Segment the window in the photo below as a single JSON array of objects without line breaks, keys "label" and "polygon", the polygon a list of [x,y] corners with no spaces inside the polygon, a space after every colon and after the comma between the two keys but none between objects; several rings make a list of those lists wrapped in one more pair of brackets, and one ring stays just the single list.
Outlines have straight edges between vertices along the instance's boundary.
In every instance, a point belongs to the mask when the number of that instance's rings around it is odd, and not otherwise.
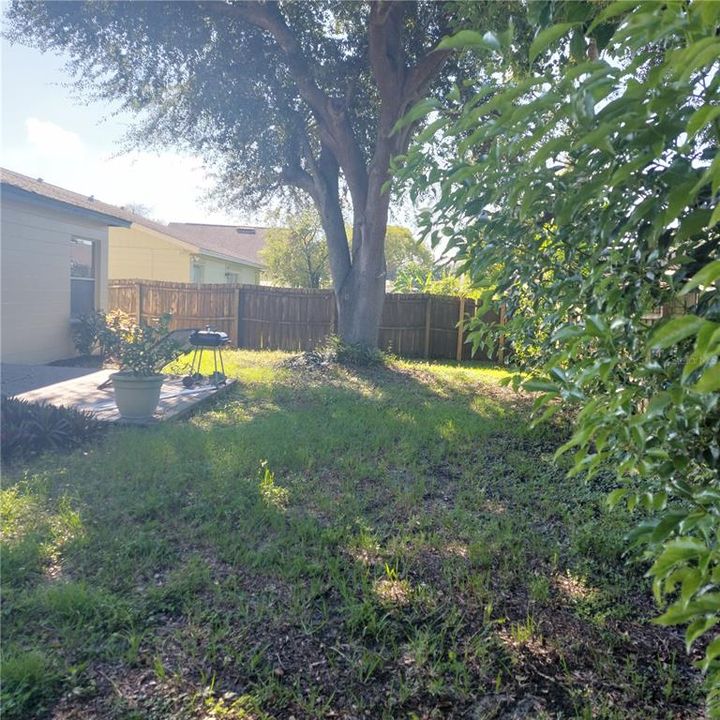
[{"label": "window", "polygon": [[204,266],[200,264],[193,263],[192,268],[192,277],[191,282],[198,284],[202,284],[204,281]]},{"label": "window", "polygon": [[239,282],[239,277],[238,273],[228,272],[225,273],[226,281],[229,284],[235,284]]},{"label": "window", "polygon": [[71,318],[77,318],[95,310],[95,295],[97,255],[95,242],[74,237],[71,241],[71,266],[70,270],[71,286]]}]

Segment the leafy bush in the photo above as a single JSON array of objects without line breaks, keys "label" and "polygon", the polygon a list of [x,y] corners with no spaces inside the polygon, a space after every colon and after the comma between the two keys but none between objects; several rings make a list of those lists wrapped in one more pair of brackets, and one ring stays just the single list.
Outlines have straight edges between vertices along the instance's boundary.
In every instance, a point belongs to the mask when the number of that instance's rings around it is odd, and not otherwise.
[{"label": "leafy bush", "polygon": [[73,344],[80,355],[91,355],[98,347],[100,343],[100,338],[102,330],[105,326],[105,314],[101,311],[97,311],[89,314],[82,315],[73,326]]},{"label": "leafy bush", "polygon": [[[421,217],[425,231],[436,243],[446,238],[464,272],[487,283],[497,304],[505,304],[508,323],[500,330],[512,342],[514,365],[534,376],[523,386],[542,393],[535,402],[539,418],[552,416],[563,401],[579,407],[576,432],[561,452],[574,451],[573,474],[593,475],[604,468],[614,468],[620,486],[610,496],[611,505],[623,501],[632,512],[643,513],[636,531],[626,540],[629,547],[643,549],[657,601],[666,607],[658,623],[685,624],[688,648],[720,621],[720,549],[717,544],[720,510],[720,264],[719,260],[720,119],[720,43],[716,35],[720,11],[719,3],[528,3],[527,8],[538,31],[530,50],[530,69],[519,75],[509,63],[500,69],[504,54],[511,55],[512,33],[497,36],[466,30],[447,45],[498,55],[498,78],[469,99],[464,88],[454,88],[434,124],[440,141],[413,149],[402,175],[414,181],[413,193],[436,185],[438,202]],[[709,673],[709,714],[720,718],[720,634],[706,643],[701,667]],[[473,338],[478,347],[498,341],[499,328],[476,325]]]},{"label": "leafy bush", "polygon": [[169,324],[171,316],[167,314],[160,317],[155,325],[139,324],[128,314],[118,309],[106,314],[101,311],[82,316],[73,331],[73,338],[76,349],[82,354],[90,354],[99,347],[103,359],[117,363],[123,371],[127,371],[140,376],[146,376],[158,373],[164,366],[178,358],[182,353],[182,349],[169,335]]},{"label": "leafy bush", "polygon": [[46,450],[73,449],[98,436],[104,431],[104,425],[95,419],[93,413],[67,408],[57,407],[44,403],[31,403],[20,399],[2,396],[1,404],[0,446],[3,461],[21,455],[33,454]]},{"label": "leafy bush", "polygon": [[120,311],[115,311],[104,316],[104,323],[97,336],[108,359],[116,362],[122,370],[137,376],[150,376],[159,373],[165,365],[178,359],[183,353],[182,347],[169,336],[170,314],[163,315],[154,325],[138,324],[128,315]]},{"label": "leafy bush", "polygon": [[286,364],[291,367],[324,367],[335,363],[362,366],[370,366],[386,364],[387,354],[377,348],[361,344],[350,344],[343,342],[338,336],[330,335],[323,345],[314,350],[307,351],[290,359]]}]

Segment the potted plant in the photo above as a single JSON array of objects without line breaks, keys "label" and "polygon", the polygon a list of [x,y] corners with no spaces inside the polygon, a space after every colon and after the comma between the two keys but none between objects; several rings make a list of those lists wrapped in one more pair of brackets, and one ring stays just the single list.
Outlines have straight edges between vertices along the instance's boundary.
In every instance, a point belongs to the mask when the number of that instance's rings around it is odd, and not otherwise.
[{"label": "potted plant", "polygon": [[169,335],[170,315],[163,315],[155,325],[138,325],[125,313],[115,312],[107,315],[105,326],[100,332],[99,338],[107,357],[117,363],[120,370],[110,376],[118,409],[123,418],[133,420],[145,420],[151,418],[159,401],[161,389],[165,377],[160,371],[165,365],[179,357],[183,352],[181,348]]}]

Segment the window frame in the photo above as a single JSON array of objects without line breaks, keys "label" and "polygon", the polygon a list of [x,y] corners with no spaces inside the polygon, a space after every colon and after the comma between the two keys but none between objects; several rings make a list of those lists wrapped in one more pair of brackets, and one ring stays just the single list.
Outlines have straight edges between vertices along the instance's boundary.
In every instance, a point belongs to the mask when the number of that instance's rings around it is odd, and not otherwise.
[{"label": "window frame", "polygon": [[[91,249],[91,264],[89,276],[81,276],[73,274],[72,256],[69,269],[70,275],[70,316],[71,320],[77,320],[85,314],[95,312],[98,305],[99,267],[100,243],[98,240],[79,236],[71,236],[70,243],[88,245]],[[76,282],[87,283],[92,283],[92,306],[79,312],[73,310],[73,287]]]}]

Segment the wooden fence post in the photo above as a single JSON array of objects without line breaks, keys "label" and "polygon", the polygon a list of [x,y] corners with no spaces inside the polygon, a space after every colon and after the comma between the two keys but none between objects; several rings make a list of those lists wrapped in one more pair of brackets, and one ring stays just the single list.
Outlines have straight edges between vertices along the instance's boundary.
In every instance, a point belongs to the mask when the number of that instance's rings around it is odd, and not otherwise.
[{"label": "wooden fence post", "polygon": [[234,300],[233,302],[235,319],[234,323],[235,337],[235,346],[239,348],[240,346],[240,289],[235,287],[234,294]]},{"label": "wooden fence post", "polygon": [[140,281],[136,285],[137,306],[136,319],[137,324],[140,325],[142,321],[142,313],[143,291],[143,285]]},{"label": "wooden fence post", "polygon": [[331,304],[331,334],[337,335],[338,329],[338,323],[337,300],[334,291],[331,291],[329,296]]},{"label": "wooden fence post", "polygon": [[456,361],[459,362],[462,360],[463,348],[464,322],[464,318],[465,300],[464,296],[460,296],[459,312],[458,331],[457,336]]},{"label": "wooden fence post", "polygon": [[430,345],[431,325],[432,295],[427,295],[426,299],[425,314],[425,325],[424,348],[424,357],[429,360],[430,354]]},{"label": "wooden fence post", "polygon": [[237,335],[237,347],[240,348],[244,346],[244,328],[243,319],[245,294],[243,289],[238,288],[237,295],[237,302],[235,307]]}]

